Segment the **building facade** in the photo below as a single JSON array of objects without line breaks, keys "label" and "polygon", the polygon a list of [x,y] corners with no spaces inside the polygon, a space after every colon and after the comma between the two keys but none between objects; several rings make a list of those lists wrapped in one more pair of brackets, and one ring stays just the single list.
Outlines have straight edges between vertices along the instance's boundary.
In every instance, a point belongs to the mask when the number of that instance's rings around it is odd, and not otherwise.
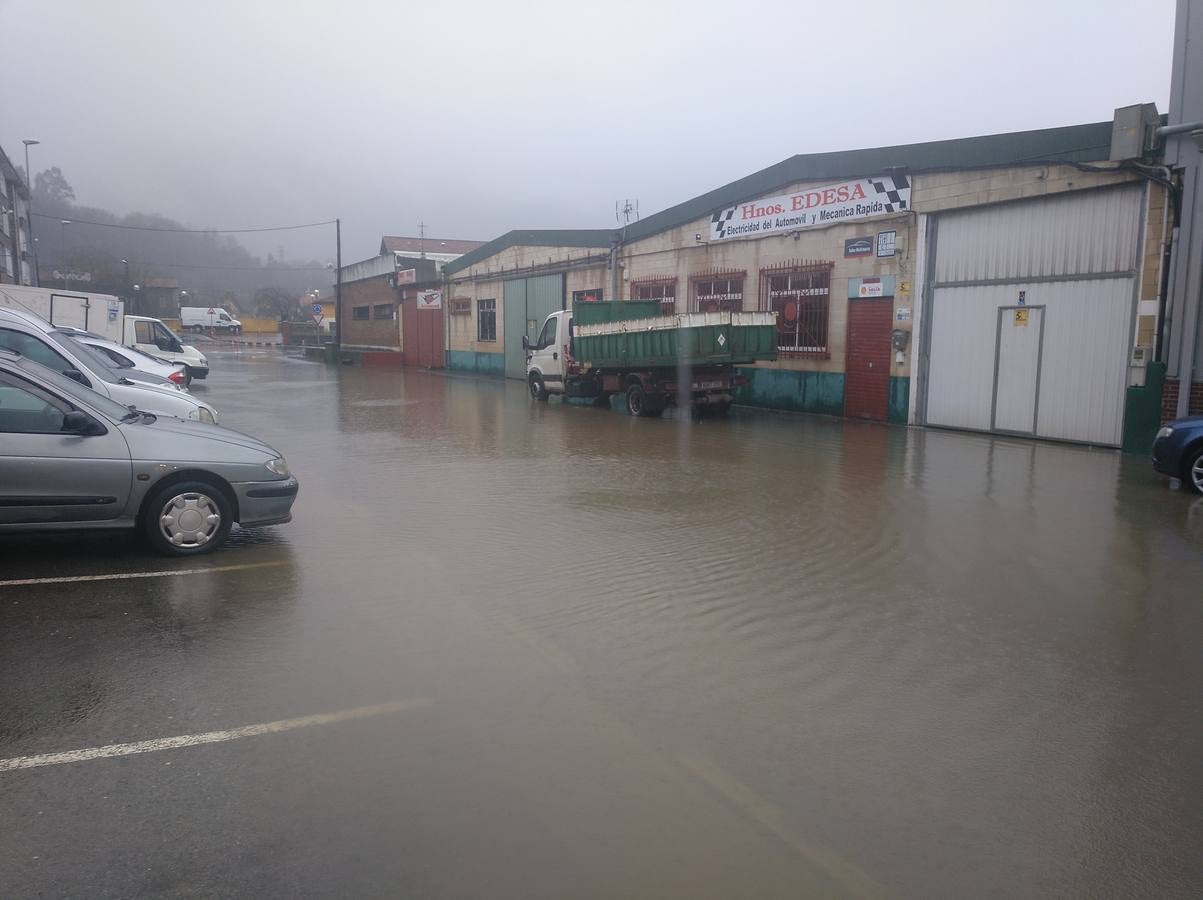
[{"label": "building facade", "polygon": [[744,369],[749,382],[737,399],[748,405],[1118,446],[1123,443],[1128,404],[1151,402],[1140,394],[1156,342],[1173,203],[1150,158],[1112,159],[1113,122],[829,154],[800,155],[615,231],[512,232],[448,265],[448,366],[524,378],[521,336],[534,337],[545,314],[591,297],[658,300],[666,313],[706,310],[763,310],[777,313],[778,359]]},{"label": "building facade", "polygon": [[0,148],[0,283],[31,285],[35,284],[35,265],[31,235],[30,188],[4,152]]}]

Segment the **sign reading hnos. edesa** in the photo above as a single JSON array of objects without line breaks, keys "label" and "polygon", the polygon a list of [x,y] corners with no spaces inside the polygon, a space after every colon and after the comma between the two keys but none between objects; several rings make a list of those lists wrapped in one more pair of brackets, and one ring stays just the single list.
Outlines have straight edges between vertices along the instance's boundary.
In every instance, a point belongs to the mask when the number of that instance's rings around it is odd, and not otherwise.
[{"label": "sign reading hnos. edesa", "polygon": [[825,186],[805,189],[789,194],[744,203],[717,211],[712,215],[710,239],[715,240],[755,237],[897,213],[909,210],[911,187],[908,176],[902,174],[851,180]]}]

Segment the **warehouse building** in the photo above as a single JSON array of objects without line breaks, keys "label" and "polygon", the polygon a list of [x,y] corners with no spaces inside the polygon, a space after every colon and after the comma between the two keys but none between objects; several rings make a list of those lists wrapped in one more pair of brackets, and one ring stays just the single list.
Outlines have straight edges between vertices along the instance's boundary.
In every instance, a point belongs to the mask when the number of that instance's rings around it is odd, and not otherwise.
[{"label": "warehouse building", "polygon": [[[1123,442],[1126,406],[1157,404],[1140,389],[1155,344],[1172,210],[1169,193],[1141,145],[1127,155],[1113,153],[1114,122],[847,152],[800,155],[615,231],[512,232],[448,265],[451,306],[448,365],[523,378],[522,335],[534,336],[545,314],[592,297],[658,300],[666,313],[705,310],[771,310],[777,313],[778,360],[745,368],[749,383],[737,399],[756,406],[1119,446]],[[1130,109],[1140,120],[1156,120],[1156,111],[1145,105]]]}]

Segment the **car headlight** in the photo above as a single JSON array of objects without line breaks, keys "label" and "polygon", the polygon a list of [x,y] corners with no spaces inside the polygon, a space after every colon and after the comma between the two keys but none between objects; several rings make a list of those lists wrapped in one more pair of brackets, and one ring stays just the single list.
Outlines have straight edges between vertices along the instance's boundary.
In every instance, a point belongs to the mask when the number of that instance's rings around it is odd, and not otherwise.
[{"label": "car headlight", "polygon": [[216,425],[217,421],[216,416],[208,409],[204,407],[198,407],[198,417],[201,422],[212,425]]},{"label": "car headlight", "polygon": [[289,468],[285,458],[279,457],[270,460],[265,464],[266,468],[274,474],[283,477],[289,476]]},{"label": "car headlight", "polygon": [[1158,440],[1164,439],[1170,437],[1173,433],[1174,429],[1170,426],[1166,425],[1166,426],[1161,427],[1157,433],[1156,438]]}]

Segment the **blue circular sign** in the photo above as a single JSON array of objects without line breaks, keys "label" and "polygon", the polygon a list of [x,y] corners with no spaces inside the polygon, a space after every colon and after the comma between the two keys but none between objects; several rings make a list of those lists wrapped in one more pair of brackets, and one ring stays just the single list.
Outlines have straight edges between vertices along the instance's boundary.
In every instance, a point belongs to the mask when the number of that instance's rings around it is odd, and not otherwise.
[{"label": "blue circular sign", "polygon": [[322,310],[322,306],[316,303],[312,305],[312,312],[315,314],[321,314]]}]

